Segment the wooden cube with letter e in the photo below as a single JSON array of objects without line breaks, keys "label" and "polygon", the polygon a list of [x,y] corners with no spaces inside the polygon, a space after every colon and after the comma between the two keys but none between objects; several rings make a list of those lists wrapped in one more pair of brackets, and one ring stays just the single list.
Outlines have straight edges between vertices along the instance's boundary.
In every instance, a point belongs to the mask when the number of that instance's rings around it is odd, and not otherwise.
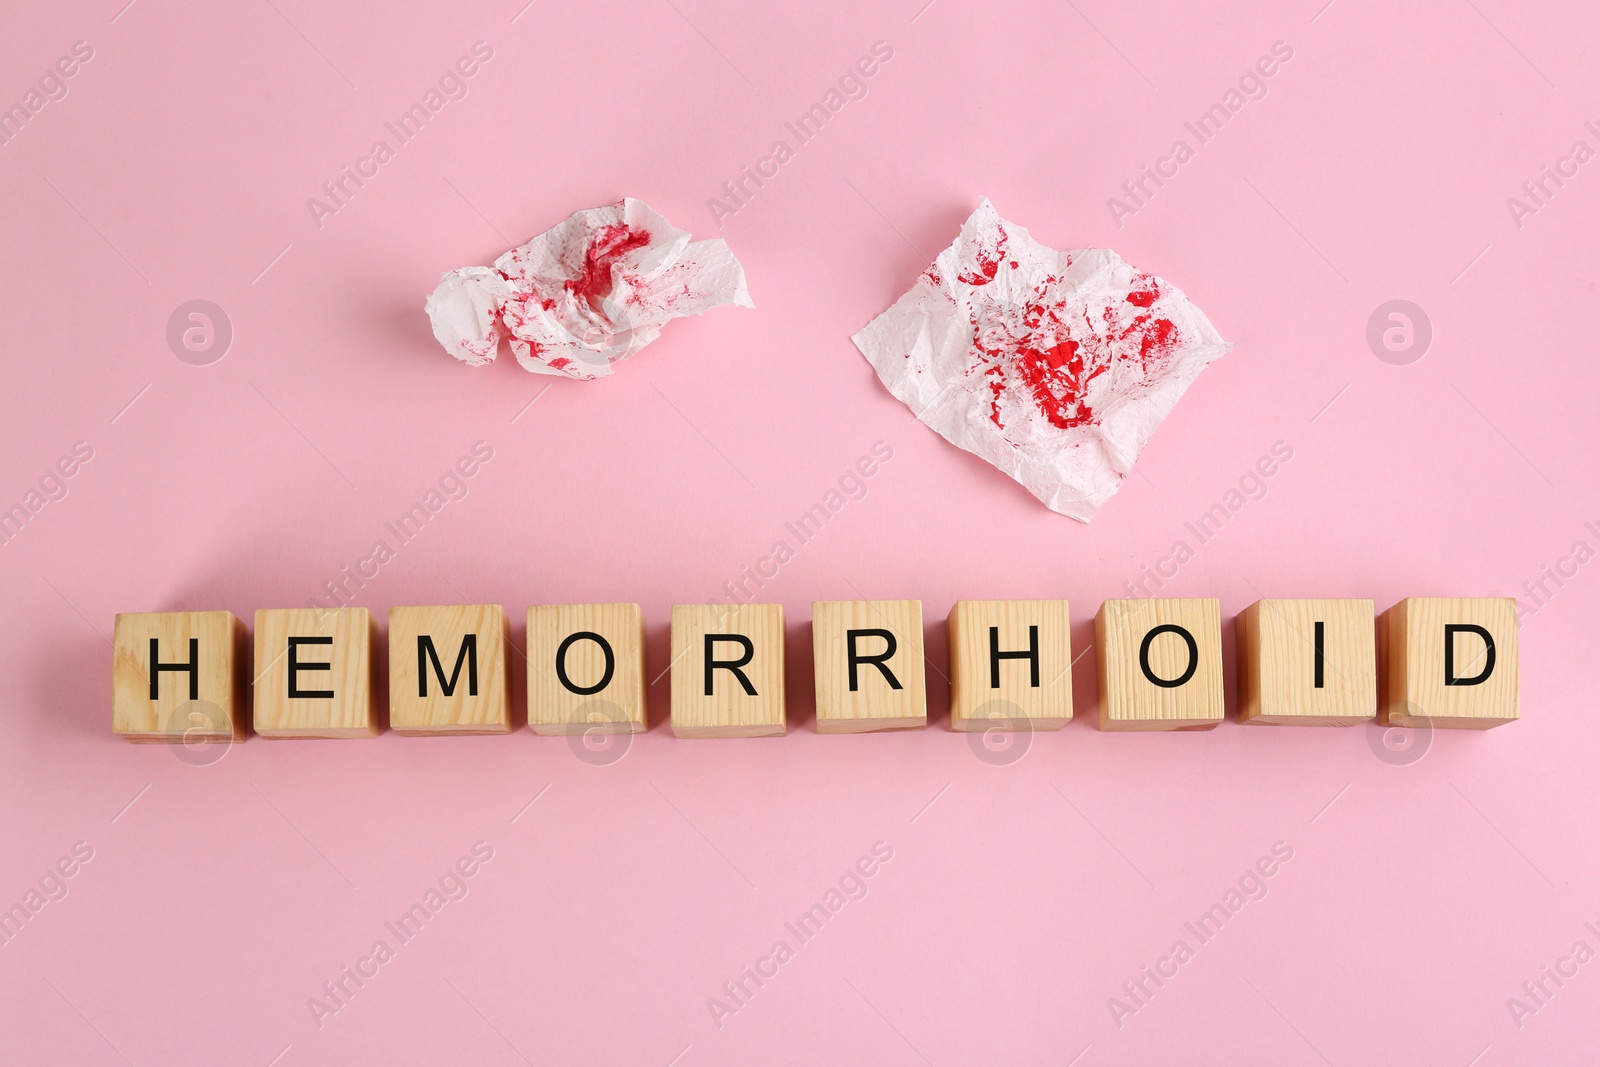
[{"label": "wooden cube with letter e", "polygon": [[1371,720],[1378,710],[1374,602],[1363,599],[1261,599],[1249,606],[1235,619],[1239,661],[1240,722],[1250,723],[1347,726]]},{"label": "wooden cube with letter e", "polygon": [[887,601],[819,601],[812,604],[813,643],[815,667],[817,729],[818,733],[847,733],[925,727],[927,719],[921,601],[913,600]]},{"label": "wooden cube with letter e", "polygon": [[628,603],[572,605],[539,605],[527,609],[527,665],[529,726],[540,735],[569,735],[643,732],[647,727],[643,621],[640,605]]},{"label": "wooden cube with letter e", "polygon": [[389,701],[391,729],[403,735],[438,735],[504,733],[510,731],[506,619],[502,605],[459,605],[428,607],[394,607],[389,610]]},{"label": "wooden cube with letter e", "polygon": [[1379,640],[1385,654],[1383,698],[1379,718],[1385,725],[1484,729],[1515,721],[1520,715],[1516,601],[1510,598],[1407,598],[1386,611],[1380,619]]},{"label": "wooden cube with letter e", "polygon": [[964,600],[956,602],[948,617],[951,677],[951,729],[956,731],[1017,730],[1056,730],[1069,723],[1073,715],[1069,606],[1066,600]]},{"label": "wooden cube with letter e", "polygon": [[786,731],[783,606],[774,604],[709,605],[673,605],[671,627],[671,724],[674,735],[685,738],[782,736]]},{"label": "wooden cube with letter e", "polygon": [[369,610],[363,607],[262,609],[255,613],[255,660],[254,725],[257,733],[268,738],[354,738],[375,736],[380,729],[373,691],[375,625]]},{"label": "wooden cube with letter e", "polygon": [[243,738],[245,730],[248,675],[245,627],[228,611],[119,613],[114,622],[113,731],[131,741],[179,743],[227,742]]},{"label": "wooden cube with letter e", "polygon": [[1223,722],[1224,711],[1219,600],[1212,598],[1157,599],[1108,599],[1096,615],[1096,647],[1100,681],[1099,729],[1110,731],[1205,729]]}]

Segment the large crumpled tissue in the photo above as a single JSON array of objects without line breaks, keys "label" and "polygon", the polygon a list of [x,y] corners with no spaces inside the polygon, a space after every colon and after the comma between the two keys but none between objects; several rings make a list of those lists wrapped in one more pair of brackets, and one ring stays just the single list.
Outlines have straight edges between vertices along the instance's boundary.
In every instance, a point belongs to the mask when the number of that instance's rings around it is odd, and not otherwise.
[{"label": "large crumpled tissue", "polygon": [[1060,252],[1036,242],[1024,228],[1003,220],[984,198],[956,238],[895,304],[852,337],[892,394],[948,441],[981,457],[1015,479],[1053,510],[1085,522],[1117,491],[1147,441],[1203,368],[1231,347],[1183,293],[1159,278],[1136,270],[1107,248]]},{"label": "large crumpled tissue", "polygon": [[494,361],[501,338],[506,336],[519,363],[528,371],[589,380],[609,374],[613,365],[655,340],[665,322],[725,304],[752,307],[742,266],[721,238],[694,242],[641,201],[629,197],[618,204],[580,211],[551,229],[501,256],[492,267],[468,267],[446,272],[425,305],[436,338],[450,354],[474,367]]}]

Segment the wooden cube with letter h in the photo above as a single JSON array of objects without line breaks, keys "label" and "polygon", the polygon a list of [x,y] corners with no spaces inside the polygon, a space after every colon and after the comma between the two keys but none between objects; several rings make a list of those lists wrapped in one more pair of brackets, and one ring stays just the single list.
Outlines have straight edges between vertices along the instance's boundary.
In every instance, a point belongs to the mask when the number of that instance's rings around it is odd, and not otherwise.
[{"label": "wooden cube with letter h", "polygon": [[818,733],[848,733],[924,727],[927,721],[922,610],[919,600],[886,601],[826,601],[812,603],[817,725]]},{"label": "wooden cube with letter h", "polygon": [[628,603],[573,605],[539,605],[527,609],[527,666],[529,726],[540,735],[569,735],[643,732],[647,727],[643,619],[640,605]]},{"label": "wooden cube with letter h", "polygon": [[783,606],[772,604],[713,605],[673,605],[671,625],[671,724],[674,735],[685,738],[782,736],[786,731]]},{"label": "wooden cube with letter h", "polygon": [[1073,716],[1069,606],[1066,600],[956,601],[948,617],[951,677],[951,729],[956,731],[1017,730],[1056,730],[1067,724]]},{"label": "wooden cube with letter h", "polygon": [[117,614],[114,625],[113,704],[113,732],[133,741],[178,743],[229,742],[244,737],[246,689],[249,681],[244,623],[228,611]]},{"label": "wooden cube with letter h", "polygon": [[1100,682],[1099,729],[1110,731],[1205,729],[1223,722],[1224,711],[1219,600],[1212,598],[1157,599],[1108,599],[1096,615],[1096,645]]},{"label": "wooden cube with letter h", "polygon": [[511,728],[508,696],[509,670],[505,613],[502,605],[459,605],[431,607],[394,607],[389,610],[389,703],[391,728],[402,735],[506,734]]},{"label": "wooden cube with letter h", "polygon": [[1384,650],[1384,688],[1379,719],[1387,725],[1486,729],[1516,720],[1519,716],[1518,658],[1516,606],[1512,598],[1406,598],[1385,612],[1379,622],[1379,641]]},{"label": "wooden cube with letter h", "polygon": [[1239,661],[1240,721],[1247,723],[1347,726],[1373,719],[1377,709],[1374,602],[1363,599],[1260,599],[1248,607],[1235,619]]},{"label": "wooden cube with letter h", "polygon": [[257,733],[268,738],[351,738],[376,736],[379,728],[373,689],[375,623],[365,607],[262,609],[255,613],[255,664],[254,725]]}]

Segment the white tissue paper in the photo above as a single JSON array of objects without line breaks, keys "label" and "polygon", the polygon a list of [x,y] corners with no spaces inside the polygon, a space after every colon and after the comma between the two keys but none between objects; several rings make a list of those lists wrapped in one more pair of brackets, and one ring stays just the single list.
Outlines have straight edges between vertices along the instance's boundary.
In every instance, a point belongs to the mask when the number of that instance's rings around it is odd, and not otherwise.
[{"label": "white tissue paper", "polygon": [[1147,441],[1201,370],[1231,347],[1183,293],[1161,279],[1136,270],[1107,248],[1059,252],[1036,242],[1024,228],[1005,221],[984,198],[957,238],[894,305],[852,337],[890,392],[948,441],[985,459],[1016,480],[1054,511],[1085,522],[1117,491]]},{"label": "white tissue paper", "polygon": [[425,304],[435,336],[448,353],[475,367],[494,361],[501,338],[508,336],[513,353],[526,371],[589,380],[609,374],[613,365],[655,340],[665,322],[725,304],[752,307],[742,266],[721,238],[695,242],[638,199],[627,198],[617,204],[578,212],[553,228],[501,256],[492,267],[467,267],[445,273]]}]

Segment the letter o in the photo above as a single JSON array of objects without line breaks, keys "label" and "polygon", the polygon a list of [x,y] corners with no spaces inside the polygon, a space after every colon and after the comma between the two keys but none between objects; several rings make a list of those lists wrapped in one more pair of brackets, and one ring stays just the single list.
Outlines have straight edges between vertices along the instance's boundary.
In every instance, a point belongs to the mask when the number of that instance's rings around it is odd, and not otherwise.
[{"label": "letter o", "polygon": [[[592,695],[606,688],[612,679],[615,666],[615,657],[609,642],[599,634],[588,631],[580,631],[569,635],[559,645],[555,658],[555,669],[560,683],[570,692],[580,695]],[[570,680],[565,667],[565,656],[571,645],[580,640],[593,640],[598,644],[604,656],[605,664],[601,679],[593,686],[584,687],[576,685]]]},{"label": "letter o", "polygon": [[[1163,688],[1176,688],[1188,682],[1196,672],[1199,658],[1198,647],[1193,635],[1184,627],[1174,624],[1162,624],[1153,628],[1145,635],[1140,648],[1140,668],[1145,678],[1153,684]],[[1187,647],[1189,658],[1188,666],[1180,676],[1171,680],[1159,678],[1153,671],[1149,662],[1149,650],[1155,638],[1164,633],[1173,633],[1181,636]]]}]

